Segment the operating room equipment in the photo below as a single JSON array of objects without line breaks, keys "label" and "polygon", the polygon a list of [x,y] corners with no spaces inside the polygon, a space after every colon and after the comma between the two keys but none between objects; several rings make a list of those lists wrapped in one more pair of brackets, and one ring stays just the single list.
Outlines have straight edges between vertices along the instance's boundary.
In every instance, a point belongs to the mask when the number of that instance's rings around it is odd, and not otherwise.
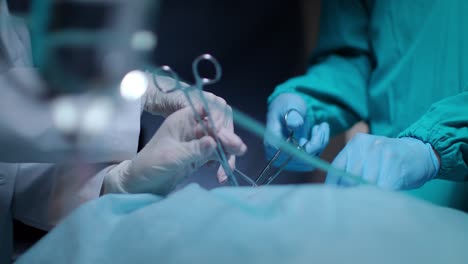
[{"label": "operating room equipment", "polygon": [[[47,82],[48,89],[55,93],[75,93],[89,90],[105,92],[110,95],[114,90],[114,86],[124,75],[144,60],[145,53],[131,45],[133,36],[147,27],[145,20],[147,16],[146,12],[157,13],[159,1],[107,1],[99,0],[93,1],[67,0],[63,1],[41,0],[33,0],[31,8],[31,14],[28,18],[30,27],[32,46],[32,54],[36,66]],[[70,19],[80,14],[96,13],[100,12],[106,19],[106,23],[102,23],[99,19],[75,19],[71,24]]]},{"label": "operating room equipment", "polygon": [[[141,64],[142,52],[134,49],[130,44],[131,37],[146,27],[144,23],[145,17],[143,13],[157,6],[157,1],[91,1],[69,0],[60,1],[42,0],[30,0],[30,9],[24,13],[10,12],[6,0],[0,0],[0,62],[2,94],[2,106],[11,110],[4,113],[11,118],[2,118],[2,128],[16,126],[15,123],[30,124],[33,128],[28,128],[30,135],[41,135],[35,129],[47,131],[47,140],[41,140],[42,149],[55,149],[64,151],[53,160],[61,160],[77,155],[93,160],[97,156],[94,139],[98,137],[103,144],[105,140],[99,137],[106,132],[115,130],[123,118],[127,127],[134,123],[123,117],[139,119],[139,103],[126,101],[116,89],[126,72]],[[21,142],[21,147],[11,148],[2,148],[4,153],[14,153],[33,148],[37,142],[30,143],[24,139],[13,142]],[[43,159],[48,155],[35,155],[36,149],[21,154],[25,157],[38,156]],[[121,160],[121,153],[115,151],[112,160]],[[97,12],[101,12],[103,19],[92,16]],[[32,125],[28,118],[32,119],[39,125]],[[13,132],[14,137],[24,133]],[[120,140],[121,145],[131,145]],[[10,104],[16,108],[12,113]],[[84,14],[92,13],[89,19]],[[114,149],[122,149],[120,145]],[[23,112],[17,112],[21,108]]]}]

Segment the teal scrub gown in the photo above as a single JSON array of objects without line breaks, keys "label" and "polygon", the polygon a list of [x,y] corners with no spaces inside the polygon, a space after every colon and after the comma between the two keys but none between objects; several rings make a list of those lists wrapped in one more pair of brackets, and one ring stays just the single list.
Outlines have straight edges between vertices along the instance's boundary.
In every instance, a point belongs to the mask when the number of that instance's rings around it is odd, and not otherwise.
[{"label": "teal scrub gown", "polygon": [[333,135],[343,132],[357,122],[363,120],[369,123],[371,134],[393,137],[411,136],[431,144],[441,157],[441,168],[436,180],[432,180],[419,189],[410,192],[415,195],[438,204],[466,209],[468,196],[468,185],[462,182],[468,180],[468,28],[468,0],[418,0],[412,1],[400,0],[350,1],[323,0],[318,44],[311,57],[309,70],[302,76],[293,78],[278,86],[270,97],[269,102],[282,93],[297,93],[305,99],[309,108],[308,117],[317,122],[329,121]]}]

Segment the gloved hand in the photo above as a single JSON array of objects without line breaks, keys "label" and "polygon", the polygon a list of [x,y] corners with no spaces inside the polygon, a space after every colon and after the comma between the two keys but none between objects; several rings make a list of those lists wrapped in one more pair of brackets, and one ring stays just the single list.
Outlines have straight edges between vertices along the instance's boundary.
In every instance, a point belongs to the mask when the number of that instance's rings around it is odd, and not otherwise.
[{"label": "gloved hand", "polygon": [[[386,189],[399,190],[418,188],[428,181],[434,178],[439,171],[440,163],[436,154],[431,145],[414,138],[390,138],[365,134],[357,134],[345,147],[338,155],[333,162],[332,165],[354,175],[359,176],[371,183]],[[355,185],[356,181],[328,173],[325,183],[343,185]]]},{"label": "gloved hand", "polygon": [[[330,129],[328,123],[312,124],[313,120],[308,120],[306,117],[307,107],[305,101],[298,95],[291,93],[286,93],[278,96],[269,106],[267,116],[267,122],[266,129],[277,137],[286,139],[293,130],[294,136],[300,145],[303,146],[305,151],[309,154],[319,156],[329,142]],[[315,169],[297,159],[292,159],[286,167],[287,170],[294,171],[310,171]],[[264,142],[267,159],[271,159],[278,149],[275,145],[272,139],[265,136]],[[273,166],[280,166],[290,155],[283,151]],[[284,119],[286,114],[288,114],[287,120]]]},{"label": "gloved hand", "polygon": [[[202,125],[198,123],[191,108],[185,108],[174,113],[168,117],[150,141],[137,155],[133,160],[125,161],[111,169],[105,177],[103,189],[103,193],[136,193],[147,192],[164,195],[173,190],[178,183],[208,161],[215,159],[215,152],[216,144],[213,137],[204,135]],[[222,126],[222,123],[215,121],[216,127],[211,133],[218,135],[226,153],[230,155],[243,155],[246,151],[246,146],[239,137],[230,130]],[[200,107],[199,112],[202,117],[206,117],[206,112]]]},{"label": "gloved hand", "polygon": [[[181,109],[190,107],[190,106],[183,91],[176,91],[169,93],[165,93],[156,88],[153,82],[149,82],[148,88],[143,98],[144,110],[152,114],[157,115],[167,116]],[[209,92],[202,91],[203,95],[208,103],[210,112],[212,117],[215,122],[219,122],[218,125],[221,125],[231,133],[234,133],[234,126],[233,121],[232,108],[227,104],[225,100]],[[165,88],[169,89],[175,86],[175,80],[166,76],[156,76],[158,84],[164,89]],[[198,90],[193,89],[189,93],[195,106],[198,108],[203,106]],[[221,166],[218,168],[218,181],[223,182],[227,181],[227,176]],[[231,167],[235,168],[236,159],[236,155],[228,155],[227,158]],[[181,87],[188,87],[189,85],[185,83],[181,83]],[[152,80],[153,76],[148,76],[148,79]]]}]

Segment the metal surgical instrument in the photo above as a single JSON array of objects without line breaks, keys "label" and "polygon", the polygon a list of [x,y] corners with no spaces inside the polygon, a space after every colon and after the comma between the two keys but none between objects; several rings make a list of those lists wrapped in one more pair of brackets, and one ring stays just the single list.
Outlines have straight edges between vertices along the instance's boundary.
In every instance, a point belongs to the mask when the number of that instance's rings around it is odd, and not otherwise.
[{"label": "metal surgical instrument", "polygon": [[[293,159],[293,155],[291,155],[283,162],[279,165],[277,171],[273,174],[269,176],[266,180],[262,181],[262,180],[267,173],[280,156],[282,150],[278,149],[271,159],[268,162],[257,178],[255,182],[258,185],[267,185],[271,183],[275,179],[276,179],[286,167],[288,163]],[[302,150],[304,146],[309,142],[307,140],[302,146],[298,143],[294,137],[294,131],[289,131],[289,135],[285,142],[292,143],[298,150]],[[289,115],[292,111],[299,112],[295,109],[291,109],[285,114],[284,118],[284,122],[286,123]]]},{"label": "metal surgical instrument", "polygon": [[[191,86],[187,86],[183,85],[178,76],[169,66],[164,66],[157,70],[157,73],[167,75],[174,80],[174,85],[169,87],[165,87],[158,82],[157,75],[159,74],[152,74],[153,78],[153,82],[159,90],[165,93],[170,93],[179,90],[183,92],[190,106],[194,112],[198,122],[201,124],[205,135],[210,135],[215,139],[217,147],[216,152],[217,159],[225,172],[231,185],[238,186],[239,184],[234,173],[235,172],[251,185],[256,186],[252,179],[243,173],[237,170],[237,169],[233,171],[230,166],[224,150],[219,138],[216,134],[210,133],[215,127],[213,119],[210,110],[209,104],[203,93],[203,87],[206,85],[213,84],[220,80],[222,72],[219,62],[212,56],[208,54],[204,54],[195,59],[192,64],[192,69],[195,79],[195,84]],[[204,61],[211,63],[215,70],[215,75],[212,79],[201,76],[199,69],[199,64]],[[206,118],[205,120],[212,129],[207,126],[195,107],[195,105],[190,93],[192,91],[196,91],[206,112]]]}]

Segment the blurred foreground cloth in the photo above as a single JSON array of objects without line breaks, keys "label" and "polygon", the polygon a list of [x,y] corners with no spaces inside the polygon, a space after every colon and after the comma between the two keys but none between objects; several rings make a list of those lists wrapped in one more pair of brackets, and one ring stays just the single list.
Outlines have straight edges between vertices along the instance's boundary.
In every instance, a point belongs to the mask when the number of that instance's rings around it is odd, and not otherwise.
[{"label": "blurred foreground cloth", "polygon": [[81,207],[25,254],[17,263],[224,263],[448,263],[467,263],[468,257],[467,244],[468,214],[452,209],[440,207],[397,193],[387,192],[367,186],[352,188],[340,188],[318,185],[285,186],[220,188],[209,191],[193,184],[165,198],[149,195],[108,195]]}]

